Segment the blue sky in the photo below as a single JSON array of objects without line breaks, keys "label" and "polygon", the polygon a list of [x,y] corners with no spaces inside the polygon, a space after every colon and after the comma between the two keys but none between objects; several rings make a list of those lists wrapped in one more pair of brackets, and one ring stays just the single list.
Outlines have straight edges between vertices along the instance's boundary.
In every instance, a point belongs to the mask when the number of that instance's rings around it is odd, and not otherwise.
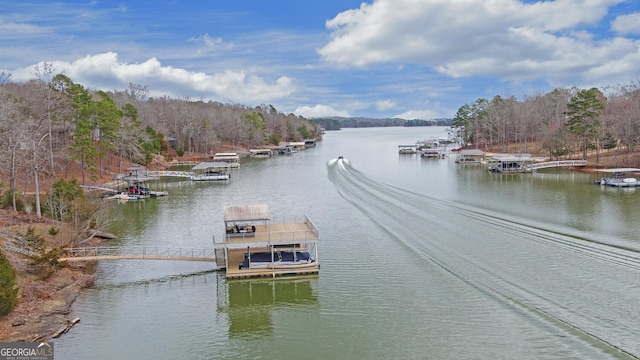
[{"label": "blue sky", "polygon": [[249,105],[271,104],[280,111],[309,117],[330,116],[397,117],[408,119],[428,119],[452,117],[461,105],[497,95],[522,97],[547,92],[558,87],[599,87],[603,89],[640,81],[640,0],[549,0],[544,2],[515,0],[377,0],[370,1],[332,0],[315,1],[286,0],[98,1],[0,1],[0,70],[10,74],[13,81],[24,81],[34,78],[34,66],[49,63],[75,81],[93,89],[122,90],[132,83],[148,86],[151,95]]}]

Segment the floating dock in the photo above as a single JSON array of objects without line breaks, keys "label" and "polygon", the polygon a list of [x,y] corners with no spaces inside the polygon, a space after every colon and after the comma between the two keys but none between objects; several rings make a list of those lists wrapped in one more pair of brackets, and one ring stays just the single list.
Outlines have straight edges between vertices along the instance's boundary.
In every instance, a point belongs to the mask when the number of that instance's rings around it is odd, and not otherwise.
[{"label": "floating dock", "polygon": [[[222,242],[215,242],[214,246],[219,267],[225,268],[227,279],[261,277],[273,277],[285,275],[318,274],[319,270],[318,249],[319,232],[317,228],[306,215],[292,221],[279,223],[273,222],[267,205],[237,205],[224,207],[224,215],[225,235]],[[260,263],[256,260],[261,257]],[[265,261],[265,255],[269,260]]]}]

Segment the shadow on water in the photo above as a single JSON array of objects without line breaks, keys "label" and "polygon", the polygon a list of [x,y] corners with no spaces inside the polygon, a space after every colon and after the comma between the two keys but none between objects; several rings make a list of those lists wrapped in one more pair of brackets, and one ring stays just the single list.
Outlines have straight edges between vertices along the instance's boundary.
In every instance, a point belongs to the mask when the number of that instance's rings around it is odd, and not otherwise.
[{"label": "shadow on water", "polygon": [[543,323],[545,327],[552,327],[572,341],[589,350],[582,350],[584,354],[594,350],[614,357],[635,358],[640,354],[640,345],[637,341],[640,312],[634,305],[640,302],[640,290],[628,291],[640,276],[640,257],[637,249],[614,246],[570,228],[549,227],[524,218],[494,212],[454,202],[442,200],[400,188],[376,179],[355,169],[347,158],[338,158],[327,162],[328,177],[340,195],[363,213],[399,243],[386,245],[390,247],[400,245],[440,268],[476,291],[484,294],[531,321]]},{"label": "shadow on water", "polygon": [[207,275],[218,273],[218,270],[203,270],[205,271],[200,271],[175,275],[168,275],[156,278],[136,280],[117,283],[101,284],[92,288],[95,290],[123,289],[125,288],[143,286],[170,284],[187,279],[201,278],[205,282],[207,279]]},{"label": "shadow on water", "polygon": [[304,311],[308,311],[308,307],[318,305],[317,283],[317,276],[307,276],[282,279],[264,279],[238,280],[219,283],[218,312],[227,314],[229,323],[229,336],[233,338],[251,338],[273,336],[273,312],[284,309],[290,312],[294,311],[294,307],[301,307]]}]

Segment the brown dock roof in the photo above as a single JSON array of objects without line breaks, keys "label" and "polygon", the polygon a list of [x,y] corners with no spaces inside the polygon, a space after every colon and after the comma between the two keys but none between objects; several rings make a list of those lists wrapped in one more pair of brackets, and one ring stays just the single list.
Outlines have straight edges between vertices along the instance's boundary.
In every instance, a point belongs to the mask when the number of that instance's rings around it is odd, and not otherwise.
[{"label": "brown dock roof", "polygon": [[258,204],[254,205],[240,205],[224,206],[224,212],[223,216],[224,218],[224,222],[247,221],[265,221],[270,220],[270,216],[269,212],[268,205],[264,204]]}]

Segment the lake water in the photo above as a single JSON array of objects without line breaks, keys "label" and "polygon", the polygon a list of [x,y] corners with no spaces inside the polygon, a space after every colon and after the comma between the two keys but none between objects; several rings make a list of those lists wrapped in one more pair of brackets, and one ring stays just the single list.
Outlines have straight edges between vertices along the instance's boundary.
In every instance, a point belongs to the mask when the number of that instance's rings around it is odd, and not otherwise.
[{"label": "lake water", "polygon": [[73,307],[82,321],[61,338],[55,340],[56,359],[564,359],[637,359],[640,355],[640,233],[639,192],[634,189],[605,188],[594,184],[593,174],[551,169],[531,174],[493,174],[483,166],[457,165],[452,157],[439,160],[398,154],[398,145],[446,135],[446,127],[348,129],[327,133],[317,147],[290,156],[245,160],[228,183],[191,182],[174,180],[151,184],[151,189],[168,191],[168,197],[118,205],[122,218],[113,230],[122,236],[110,244],[211,249],[214,237],[223,236],[222,210],[224,205],[267,203],[275,219],[307,214],[320,230],[319,255],[320,275],[311,277],[228,282],[210,263],[167,261],[102,261],[97,267],[98,282],[84,291]]}]

